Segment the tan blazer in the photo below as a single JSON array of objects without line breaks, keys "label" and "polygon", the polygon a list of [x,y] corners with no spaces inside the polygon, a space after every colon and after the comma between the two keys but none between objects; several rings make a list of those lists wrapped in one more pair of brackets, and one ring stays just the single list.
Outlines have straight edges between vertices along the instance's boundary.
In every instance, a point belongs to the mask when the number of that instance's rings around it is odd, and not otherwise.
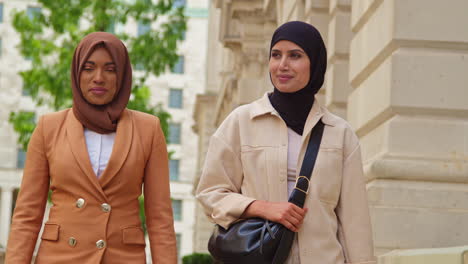
[{"label": "tan blazer", "polygon": [[[361,264],[374,264],[372,234],[358,138],[344,120],[331,114],[324,108],[316,100],[306,122],[302,139],[302,144],[296,171],[299,172],[311,130],[321,117],[325,125],[323,137],[305,204],[309,211],[298,234],[299,253],[301,263],[340,264],[346,263]],[[218,224],[226,228],[239,218],[249,204],[255,200],[280,201],[288,201],[287,184],[287,168],[288,134],[286,125],[265,95],[260,99],[250,104],[239,107],[228,116],[211,138],[202,174],[196,193],[209,218]]]},{"label": "tan blazer", "polygon": [[87,150],[82,125],[75,117],[71,109],[45,115],[40,119],[29,144],[21,188],[14,213],[6,255],[6,264],[23,264],[30,263],[41,226],[50,183],[52,206],[48,220],[45,224],[36,262],[40,264],[67,263],[110,263],[114,264],[145,263],[145,240],[139,216],[139,197],[144,186],[146,221],[153,263],[177,264],[175,237],[169,187],[167,146],[157,117],[125,109],[119,121],[112,153],[105,170],[98,180],[92,168]]}]

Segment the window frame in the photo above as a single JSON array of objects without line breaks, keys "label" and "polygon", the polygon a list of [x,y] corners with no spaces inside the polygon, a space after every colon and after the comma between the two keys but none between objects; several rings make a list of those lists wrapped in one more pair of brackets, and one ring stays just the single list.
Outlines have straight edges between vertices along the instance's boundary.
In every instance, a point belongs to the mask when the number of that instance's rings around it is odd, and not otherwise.
[{"label": "window frame", "polygon": [[185,56],[183,55],[179,55],[177,62],[174,65],[171,70],[172,73],[175,74],[185,74]]},{"label": "window frame", "polygon": [[26,159],[27,151],[23,150],[23,148],[19,147],[17,148],[16,161],[16,168],[19,169],[24,169],[26,161]]},{"label": "window frame", "polygon": [[139,37],[151,31],[151,23],[145,23],[141,21],[138,21],[137,24],[137,37]]},{"label": "window frame", "polygon": [[187,3],[187,1],[185,0],[174,0],[173,3],[173,8],[177,8],[186,7]]},{"label": "window frame", "polygon": [[33,20],[35,15],[38,14],[42,13],[42,7],[36,6],[27,6],[26,10],[26,14],[30,20]]},{"label": "window frame", "polygon": [[179,109],[183,109],[183,89],[174,88],[170,88],[169,90],[168,107],[170,108]]},{"label": "window frame", "polygon": [[[180,160],[178,159],[170,159],[169,162],[169,171],[170,181],[179,181],[180,179]],[[176,166],[176,175],[173,174],[173,172],[172,165]],[[176,162],[176,165],[172,164],[171,166],[171,162]]]},{"label": "window frame", "polygon": [[[169,131],[168,142],[170,144],[181,144],[182,132],[182,127],[181,123],[169,123],[168,127]],[[178,136],[176,141],[173,140],[173,137],[175,137],[173,133],[173,131],[172,127],[178,127]]]},{"label": "window frame", "polygon": [[2,2],[0,2],[0,23],[4,23],[4,3]]},{"label": "window frame", "polygon": [[[181,199],[172,199],[171,204],[171,205],[173,212],[173,217],[174,221],[180,222],[183,221],[183,200]],[[177,206],[178,211],[176,213],[176,206],[173,205],[178,204],[178,208]],[[177,214],[178,213],[180,214]]]}]

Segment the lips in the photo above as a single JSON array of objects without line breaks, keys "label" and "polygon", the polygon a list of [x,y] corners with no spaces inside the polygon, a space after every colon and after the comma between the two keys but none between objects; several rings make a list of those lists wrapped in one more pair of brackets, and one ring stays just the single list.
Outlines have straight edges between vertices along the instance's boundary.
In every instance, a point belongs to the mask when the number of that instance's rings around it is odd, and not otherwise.
[{"label": "lips", "polygon": [[97,95],[101,95],[105,94],[108,90],[106,88],[102,87],[94,87],[89,90],[89,91],[94,94]]},{"label": "lips", "polygon": [[277,75],[278,80],[283,83],[288,81],[294,77],[290,75]]}]

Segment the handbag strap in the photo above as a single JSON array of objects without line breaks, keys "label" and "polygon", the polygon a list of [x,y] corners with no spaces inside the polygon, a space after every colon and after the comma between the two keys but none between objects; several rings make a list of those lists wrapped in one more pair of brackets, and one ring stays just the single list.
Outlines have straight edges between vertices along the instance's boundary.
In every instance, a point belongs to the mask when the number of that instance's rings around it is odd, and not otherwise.
[{"label": "handbag strap", "polygon": [[318,152],[321,142],[324,129],[324,124],[320,119],[313,129],[310,136],[306,151],[304,157],[299,176],[297,177],[295,186],[288,200],[290,202],[302,208],[303,208],[305,201],[307,195],[309,190],[310,180],[315,164],[318,154]]}]

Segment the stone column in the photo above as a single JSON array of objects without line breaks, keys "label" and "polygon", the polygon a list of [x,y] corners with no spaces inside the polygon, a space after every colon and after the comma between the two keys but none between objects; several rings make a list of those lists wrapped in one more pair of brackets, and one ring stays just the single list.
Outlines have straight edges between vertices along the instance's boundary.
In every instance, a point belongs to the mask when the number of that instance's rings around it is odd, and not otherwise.
[{"label": "stone column", "polygon": [[[304,18],[294,18],[291,20],[300,20],[309,23],[319,30],[324,42],[328,49],[328,40],[330,17],[329,11],[330,9],[330,4],[331,4],[329,0],[305,0],[304,5],[295,5],[299,8],[303,8]],[[326,79],[317,96],[321,104],[325,104],[325,96],[327,89],[327,81]],[[329,69],[327,75],[330,75],[330,70]],[[295,13],[300,13],[299,11]]]},{"label": "stone column", "polygon": [[[290,0],[288,1],[275,1],[275,8],[278,25],[280,25],[286,22],[294,20],[299,20],[303,21],[305,16],[305,6],[307,3],[303,0]],[[306,2],[310,2],[315,0],[308,0]]]},{"label": "stone column", "polygon": [[6,245],[8,238],[11,220],[12,207],[13,197],[13,188],[7,187],[3,187],[2,186],[1,191],[0,224],[0,244],[6,247]]},{"label": "stone column", "polygon": [[238,90],[235,100],[239,105],[249,103],[261,97],[266,89],[265,84],[265,80],[268,70],[268,51],[269,45],[266,45],[266,40],[270,40],[273,29],[270,24],[266,25],[267,19],[268,18],[262,8],[250,10],[239,10],[233,13],[233,18],[240,22],[240,41],[239,49],[235,49],[235,57],[240,58],[239,63],[240,69],[237,82]]},{"label": "stone column", "polygon": [[272,29],[270,22],[275,16],[264,11],[264,2],[260,0],[250,1],[248,4],[244,1],[234,0],[232,1],[216,2],[218,8],[221,8],[221,17],[219,37],[222,43],[229,51],[229,56],[224,58],[232,63],[229,68],[223,72],[222,83],[215,112],[216,112],[215,124],[219,125],[230,112],[239,105],[249,103],[260,97],[265,90],[268,65],[268,47],[265,40],[266,36],[271,37]]},{"label": "stone column", "polygon": [[350,26],[351,6],[350,1],[344,0],[333,0],[335,1],[330,1],[329,10],[328,39],[327,43],[328,63],[328,67],[326,79],[326,83],[325,104],[330,111],[346,119],[347,100],[351,89],[348,79],[349,63],[349,50],[352,34]]},{"label": "stone column", "polygon": [[[193,190],[194,194],[198,185],[209,144],[210,139],[215,130],[214,121],[214,115],[213,106],[216,102],[216,95],[212,94],[205,94],[203,95],[197,95],[196,104],[194,111],[193,117],[196,122],[193,128],[194,132],[198,134],[198,153],[196,178],[194,180],[194,186]],[[194,243],[194,252],[208,252],[207,247],[209,239],[213,230],[213,223],[208,220],[200,203],[197,202],[195,206],[195,212],[194,235],[193,239]]]},{"label": "stone column", "polygon": [[375,245],[377,255],[393,249],[448,247],[468,244],[468,165],[468,26],[468,2],[464,0],[443,1],[435,0],[370,0],[366,1],[352,0],[351,28],[355,35],[351,41],[349,78],[352,89],[348,102],[348,119],[360,137],[366,174]]}]

